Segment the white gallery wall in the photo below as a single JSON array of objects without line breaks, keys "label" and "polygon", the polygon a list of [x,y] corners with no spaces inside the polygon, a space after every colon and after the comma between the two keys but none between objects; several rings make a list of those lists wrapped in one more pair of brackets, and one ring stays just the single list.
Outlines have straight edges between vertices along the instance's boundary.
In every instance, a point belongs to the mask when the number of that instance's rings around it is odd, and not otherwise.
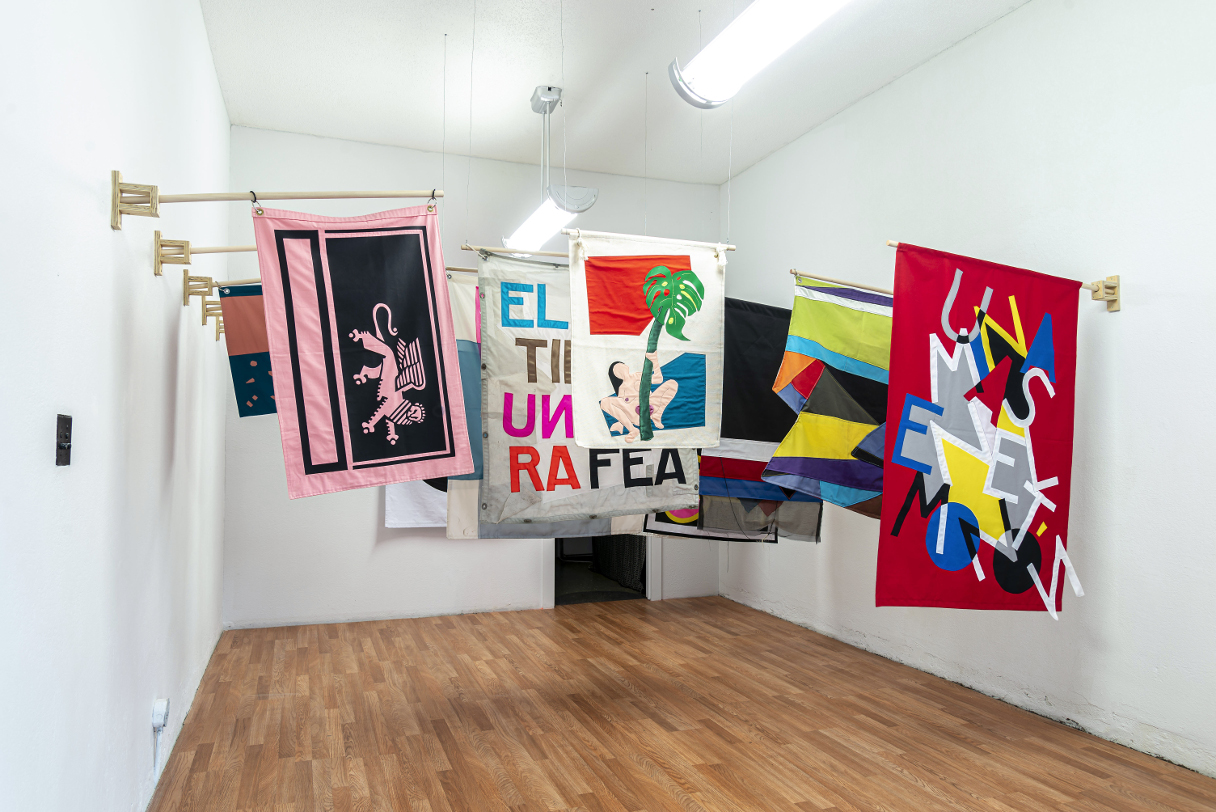
[{"label": "white gallery wall", "polygon": [[[223,620],[227,628],[538,608],[553,602],[553,540],[448,540],[443,529],[385,529],[383,487],[288,500],[277,417],[238,418],[230,382],[223,387],[227,403],[226,497]],[[539,166],[475,159],[460,156],[233,126],[231,140],[231,188],[241,190],[442,188],[441,233],[446,264],[475,268],[476,254],[459,250],[462,242],[496,246],[540,204]],[[715,238],[719,220],[717,187],[570,171],[569,183],[599,187],[599,202],[571,225],[585,228],[707,240]],[[663,597],[718,594],[717,547],[698,541],[666,540],[662,549]],[[286,201],[276,207],[344,216],[415,205],[426,201],[363,200],[359,201]],[[233,245],[254,242],[249,207],[232,206],[230,230]],[[227,271],[231,280],[259,276],[253,254],[229,257]],[[199,258],[195,272],[224,276],[224,258]],[[566,238],[558,236],[545,248],[565,251]],[[560,135],[555,136],[555,160],[560,164]],[[554,167],[554,183],[561,183],[561,166]],[[536,116],[538,145],[541,118]]]},{"label": "white gallery wall", "polygon": [[721,552],[721,594],[873,651],[1209,774],[1216,774],[1216,593],[1212,586],[1216,560],[1207,513],[1216,481],[1209,459],[1216,435],[1208,414],[1216,391],[1204,350],[1216,341],[1212,224],[1216,222],[1216,50],[1211,47],[1216,5],[1205,0],[1033,0],[755,165],[731,183],[731,239],[739,248],[728,270],[728,295],[790,307],[793,268],[890,287],[894,263],[893,239],[1087,281],[1119,273],[1124,287],[1123,311],[1112,315],[1081,291],[1076,430],[1069,551],[1087,595],[1077,600],[1067,587],[1059,623],[1044,614],[873,607],[879,523],[833,507],[826,510],[822,544],[732,545]]},{"label": "white gallery wall", "polygon": [[[223,205],[163,206],[160,220],[128,216],[121,231],[110,230],[110,170],[119,169],[130,182],[158,184],[166,191],[220,190],[227,184],[229,127],[197,1],[191,0],[114,0],[104,3],[60,1],[5,6],[5,45],[0,50],[0,151],[4,156],[0,225],[5,315],[0,322],[0,409],[3,485],[0,490],[0,731],[0,808],[8,810],[137,810],[145,807],[154,787],[151,711],[156,698],[171,699],[169,726],[161,739],[161,764],[173,744],[220,631],[223,446],[226,360],[210,329],[181,305],[180,272],[153,277],[152,230],[203,244],[225,244],[229,217]],[[54,464],[56,414],[75,418],[71,466]]]}]

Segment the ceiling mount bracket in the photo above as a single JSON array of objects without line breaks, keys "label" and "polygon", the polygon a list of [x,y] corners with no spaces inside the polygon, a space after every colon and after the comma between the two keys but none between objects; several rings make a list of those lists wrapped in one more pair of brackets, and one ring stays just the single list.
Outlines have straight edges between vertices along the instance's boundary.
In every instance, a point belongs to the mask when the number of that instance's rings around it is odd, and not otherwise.
[{"label": "ceiling mount bracket", "polygon": [[535,113],[546,114],[552,113],[561,102],[562,88],[553,86],[537,86],[531,98],[531,108]]}]

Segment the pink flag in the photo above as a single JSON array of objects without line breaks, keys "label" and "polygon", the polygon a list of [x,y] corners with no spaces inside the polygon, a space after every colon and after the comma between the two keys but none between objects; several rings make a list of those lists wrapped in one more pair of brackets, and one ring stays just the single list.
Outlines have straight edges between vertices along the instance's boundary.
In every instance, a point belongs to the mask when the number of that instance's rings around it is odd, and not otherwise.
[{"label": "pink flag", "polygon": [[358,217],[338,218],[267,209],[253,215],[263,289],[269,346],[290,498],[406,481],[464,474],[473,471],[458,362],[436,215],[421,206]]}]

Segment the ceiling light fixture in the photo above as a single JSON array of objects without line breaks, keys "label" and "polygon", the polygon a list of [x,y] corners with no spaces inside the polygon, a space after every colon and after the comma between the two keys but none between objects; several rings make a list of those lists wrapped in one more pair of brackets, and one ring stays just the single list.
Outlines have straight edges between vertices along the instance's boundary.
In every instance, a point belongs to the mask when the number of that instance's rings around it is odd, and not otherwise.
[{"label": "ceiling light fixture", "polygon": [[550,86],[537,86],[531,100],[532,110],[543,115],[541,172],[542,202],[538,208],[511,236],[502,240],[504,247],[517,252],[531,252],[539,250],[542,246],[580,213],[590,208],[597,201],[598,189],[590,187],[565,186],[555,187],[550,185],[550,115],[561,100],[561,88]]},{"label": "ceiling light fixture", "polygon": [[719,107],[736,94],[743,85],[851,0],[755,0],[681,70],[677,58],[669,65],[669,75],[676,90],[685,101],[699,108],[708,109]]}]

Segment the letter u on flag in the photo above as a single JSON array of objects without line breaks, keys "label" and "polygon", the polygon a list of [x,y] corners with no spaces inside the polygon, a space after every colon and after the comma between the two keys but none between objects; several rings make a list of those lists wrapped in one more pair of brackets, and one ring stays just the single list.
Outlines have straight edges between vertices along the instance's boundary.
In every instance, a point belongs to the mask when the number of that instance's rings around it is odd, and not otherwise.
[{"label": "letter u on flag", "polygon": [[266,209],[253,216],[265,305],[267,331],[289,491],[292,498],[405,481],[471,473],[473,468],[436,215],[420,207],[358,217],[337,218]]}]

